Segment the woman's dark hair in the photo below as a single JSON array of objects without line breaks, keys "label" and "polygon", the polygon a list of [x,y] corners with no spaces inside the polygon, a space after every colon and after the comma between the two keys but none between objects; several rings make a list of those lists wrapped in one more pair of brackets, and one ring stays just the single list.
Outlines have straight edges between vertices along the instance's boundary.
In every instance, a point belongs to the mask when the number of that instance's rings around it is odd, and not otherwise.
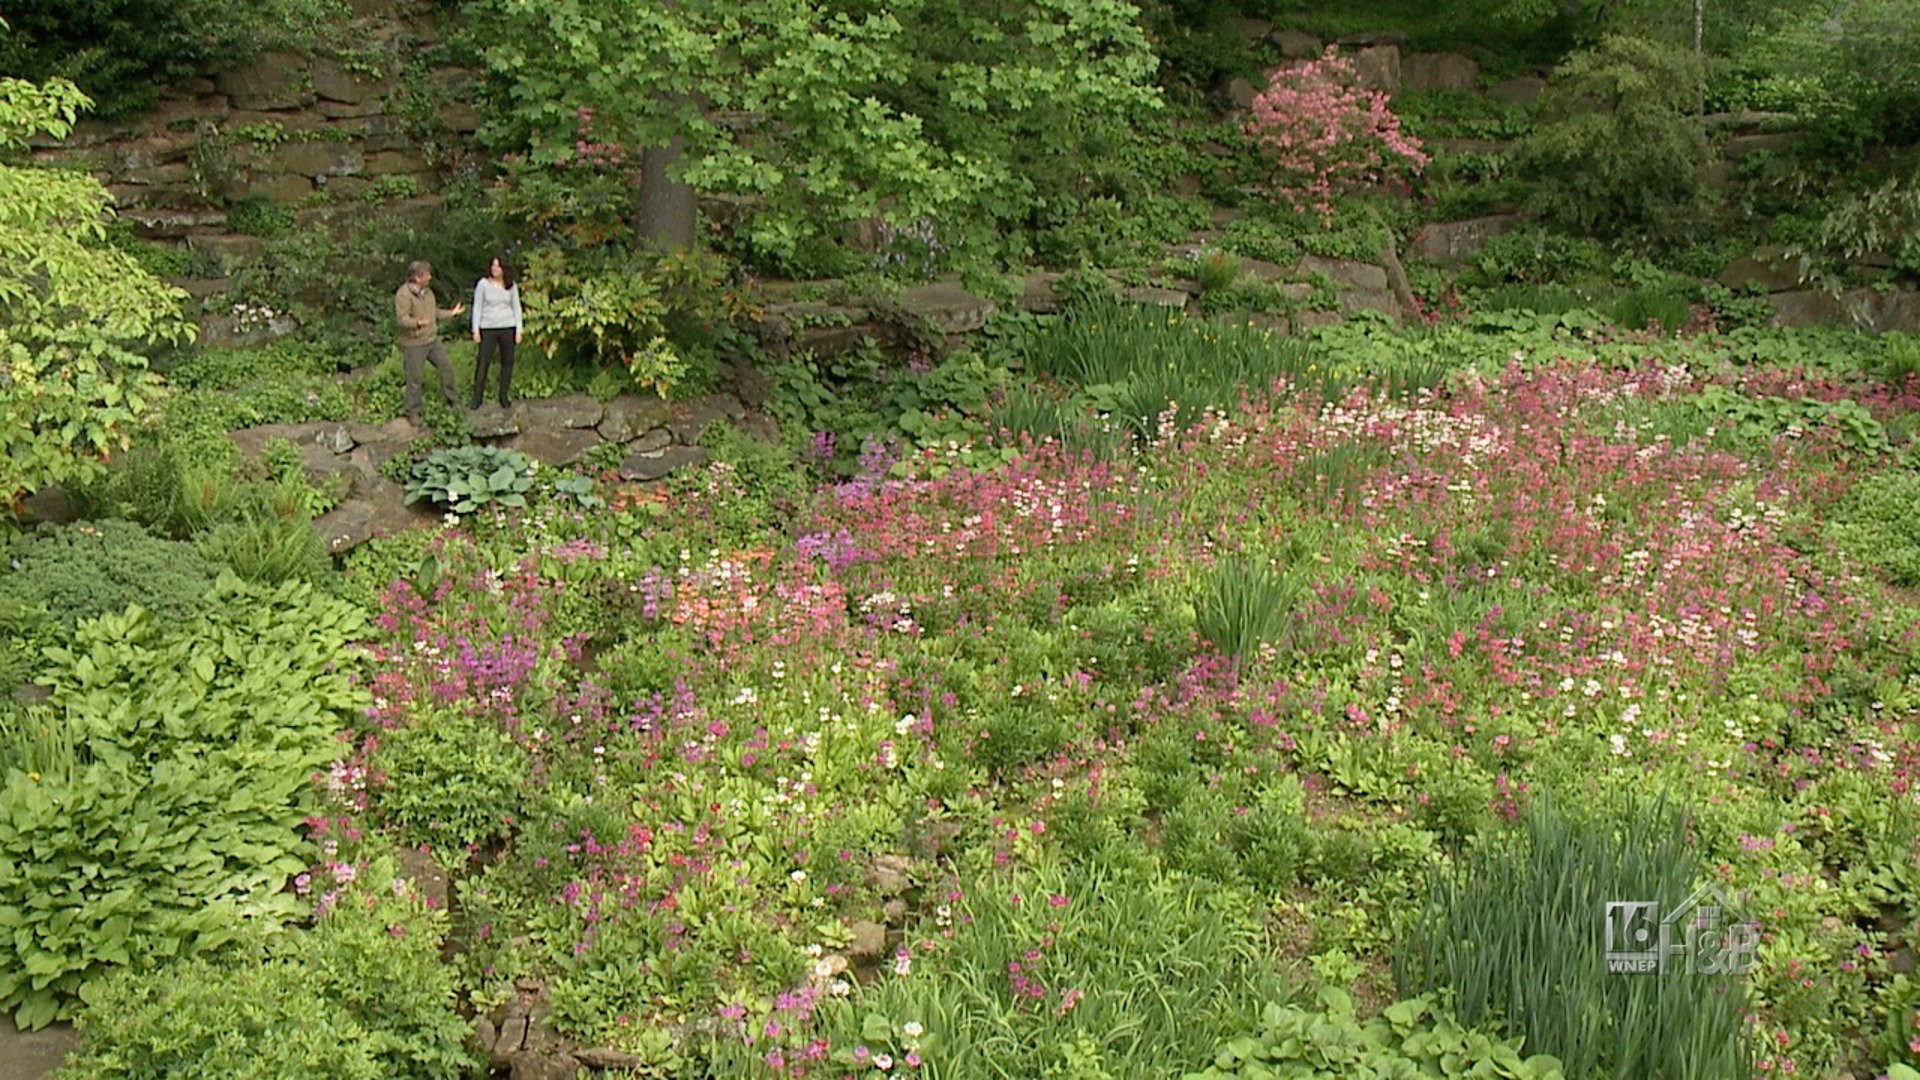
[{"label": "woman's dark hair", "polygon": [[501,254],[490,257],[485,276],[491,277],[492,262],[498,261],[502,269],[502,277],[503,287],[510,289],[515,287],[517,280],[517,273],[512,263],[506,255]]}]

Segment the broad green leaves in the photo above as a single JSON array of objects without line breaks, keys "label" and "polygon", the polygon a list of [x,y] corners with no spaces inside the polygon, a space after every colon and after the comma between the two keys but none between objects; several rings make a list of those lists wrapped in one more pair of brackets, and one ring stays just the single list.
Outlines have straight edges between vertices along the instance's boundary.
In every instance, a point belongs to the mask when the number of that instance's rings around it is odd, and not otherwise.
[{"label": "broad green leaves", "polygon": [[1318,1012],[1270,1004],[1263,1010],[1260,1034],[1233,1038],[1220,1045],[1208,1070],[1188,1074],[1186,1080],[1224,1080],[1229,1077],[1275,1080],[1314,1080],[1353,1077],[1480,1077],[1519,1080],[1558,1080],[1564,1075],[1562,1063],[1548,1055],[1521,1056],[1518,1041],[1503,1041],[1479,1031],[1468,1030],[1427,995],[1389,1005],[1379,1017],[1361,1023],[1349,993],[1335,986],[1320,990]]},{"label": "broad green leaves", "polygon": [[531,487],[535,464],[531,459],[515,451],[483,446],[467,446],[439,450],[414,465],[406,489],[408,503],[425,498],[455,514],[466,515],[490,504],[524,509],[527,504],[525,494]]},{"label": "broad green leaves", "polygon": [[[149,274],[131,255],[101,245],[111,200],[99,184],[84,173],[24,168],[0,162],[0,507],[47,484],[96,473],[108,453],[125,446],[124,427],[145,412],[157,386],[135,349],[142,344],[191,341],[194,329],[180,310],[184,294]],[[44,86],[0,77],[0,152],[19,149],[36,132],[63,137],[88,101],[71,84],[57,81]]]},{"label": "broad green leaves", "polygon": [[221,946],[250,926],[272,926],[301,913],[284,884],[306,866],[298,827],[306,814],[310,777],[339,751],[334,736],[366,703],[337,659],[363,624],[358,609],[300,586],[252,588],[229,576],[221,580],[212,610],[183,625],[164,626],[140,608],[81,624],[70,647],[49,651],[51,700],[0,735],[0,926],[20,963],[0,968],[0,1005],[32,1029],[66,1015],[108,969],[147,959],[189,955]]}]

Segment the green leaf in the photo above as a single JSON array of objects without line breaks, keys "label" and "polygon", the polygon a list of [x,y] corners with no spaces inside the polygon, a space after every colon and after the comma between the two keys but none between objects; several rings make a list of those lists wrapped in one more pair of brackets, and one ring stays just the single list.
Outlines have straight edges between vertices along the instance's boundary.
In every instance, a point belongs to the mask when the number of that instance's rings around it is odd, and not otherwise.
[{"label": "green leaf", "polygon": [[1419,1021],[1426,1011],[1425,1003],[1415,1000],[1397,1002],[1383,1010],[1382,1015],[1398,1029],[1403,1031],[1411,1028]]}]

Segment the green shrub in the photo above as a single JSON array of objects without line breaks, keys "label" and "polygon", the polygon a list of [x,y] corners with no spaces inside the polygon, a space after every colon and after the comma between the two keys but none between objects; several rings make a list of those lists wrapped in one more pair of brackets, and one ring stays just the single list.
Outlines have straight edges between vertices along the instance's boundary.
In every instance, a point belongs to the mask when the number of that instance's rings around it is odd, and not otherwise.
[{"label": "green shrub", "polygon": [[525,509],[537,463],[520,452],[495,447],[475,445],[438,449],[412,466],[406,488],[406,502],[411,503],[423,498],[456,514],[469,514],[492,504]]},{"label": "green shrub", "polygon": [[507,836],[524,812],[523,788],[527,782],[529,764],[525,752],[494,724],[453,713],[419,716],[406,726],[383,735],[375,761],[387,779],[376,801],[381,812],[411,842],[425,842],[437,849],[465,849]]},{"label": "green shrub", "polygon": [[103,982],[90,1008],[78,1018],[83,1041],[56,1077],[77,1080],[111,1077],[140,1078],[183,1075],[254,1080],[309,1078],[316,1080],[379,1080],[391,1074],[375,1058],[369,1032],[349,1014],[316,996],[307,973],[292,962],[213,962],[196,957],[147,973],[121,972]]},{"label": "green shrub", "polygon": [[1828,531],[1838,548],[1879,571],[1889,582],[1903,587],[1920,586],[1920,473],[1903,470],[1873,474],[1858,482],[1835,512]]},{"label": "green shrub", "polygon": [[1402,994],[1449,991],[1460,1019],[1471,1027],[1496,1023],[1531,1049],[1560,1057],[1569,1076],[1709,1080],[1750,1075],[1750,1048],[1745,1041],[1743,980],[1678,971],[1631,975],[1612,972],[1602,958],[1604,914],[1611,902],[1651,902],[1662,912],[1677,912],[1704,878],[1702,864],[1688,845],[1686,819],[1664,804],[1625,807],[1617,816],[1577,820],[1543,797],[1527,808],[1519,832],[1492,842],[1436,881],[1427,905],[1410,922],[1396,954],[1396,975]]},{"label": "green shrub", "polygon": [[231,389],[253,384],[279,382],[305,376],[329,376],[366,362],[369,358],[364,351],[343,343],[310,341],[294,338],[280,338],[259,346],[226,348],[210,347],[197,348],[167,372],[169,380],[176,388],[197,389]]},{"label": "green shrub", "polygon": [[216,525],[197,541],[198,550],[210,560],[227,565],[243,580],[264,584],[277,584],[289,581],[319,582],[331,568],[326,549],[310,518],[304,514],[264,513]]},{"label": "green shrub", "polygon": [[703,385],[711,380],[719,351],[736,316],[745,311],[737,294],[725,284],[727,264],[711,254],[692,253],[664,256],[576,252],[550,247],[536,250],[527,259],[525,284],[528,340],[546,354],[599,371],[605,369],[626,370],[630,386],[654,390],[664,396],[682,385]]},{"label": "green shrub", "polygon": [[333,581],[333,592],[366,608],[373,609],[380,607],[382,593],[396,581],[415,577],[423,567],[436,562],[436,551],[442,539],[436,530],[406,530],[375,538],[347,553],[342,562],[340,575]]},{"label": "green shrub", "polygon": [[1794,399],[1775,396],[1751,396],[1714,384],[1689,400],[1693,406],[1712,417],[1738,440],[1763,443],[1782,436],[1793,436],[1825,428],[1843,452],[1872,456],[1886,453],[1892,448],[1884,426],[1861,403],[1848,399],[1829,401],[1810,398]]},{"label": "green shrub", "polygon": [[1203,294],[1226,290],[1237,283],[1244,269],[1244,260],[1230,252],[1220,251],[1197,253],[1193,259],[1192,273],[1199,284]]},{"label": "green shrub", "polygon": [[295,223],[292,209],[264,198],[251,198],[231,206],[228,210],[228,228],[236,234],[267,238],[282,236],[291,231]]},{"label": "green shrub", "polygon": [[1618,327],[1637,331],[1652,326],[1667,334],[1675,333],[1690,322],[1693,316],[1694,295],[1692,291],[1670,286],[1652,286],[1630,290],[1605,305],[1604,312]]},{"label": "green shrub", "polygon": [[1884,380],[1898,384],[1903,384],[1920,375],[1920,335],[1896,331],[1891,331],[1881,335],[1880,342],[1884,355],[1874,367],[1874,373]]},{"label": "green shrub", "polygon": [[118,218],[107,225],[103,239],[107,245],[133,256],[148,273],[160,278],[213,277],[218,273],[217,262],[204,252],[196,252],[183,245],[150,241],[136,237],[131,221]]},{"label": "green shrub", "polygon": [[1607,266],[1606,250],[1595,241],[1570,237],[1541,228],[1520,228],[1490,238],[1473,260],[1471,275],[1462,283],[1472,286],[1496,286],[1504,284],[1539,285],[1574,282],[1601,273]]},{"label": "green shrub", "polygon": [[1397,1003],[1363,1024],[1348,992],[1330,986],[1319,993],[1319,1011],[1270,1004],[1263,1010],[1260,1029],[1254,1035],[1236,1037],[1221,1045],[1207,1070],[1185,1074],[1184,1080],[1255,1080],[1327,1080],[1363,1076],[1507,1078],[1511,1080],[1563,1080],[1561,1062],[1544,1054],[1523,1059],[1518,1041],[1503,1041],[1478,1030],[1464,1029],[1428,995]]},{"label": "green shrub", "polygon": [[56,641],[59,624],[44,605],[27,605],[16,599],[0,599],[0,700],[4,700],[6,692],[29,681],[40,667],[42,650]]},{"label": "green shrub", "polygon": [[1705,156],[1705,137],[1695,114],[1703,89],[1699,60],[1679,48],[1637,38],[1609,36],[1597,47],[1573,54],[1555,73],[1538,104],[1539,123],[1521,146],[1520,169],[1535,183],[1534,208],[1546,218],[1578,231],[1602,233],[1672,222],[1697,202],[1700,189],[1697,168]]},{"label": "green shrub", "polygon": [[346,421],[356,414],[352,395],[335,377],[338,372],[374,360],[368,353],[340,344],[280,338],[266,345],[243,349],[216,348],[195,350],[167,373],[176,392],[162,405],[163,437],[169,443],[211,447],[224,442],[227,431],[270,423],[292,424],[314,421]]},{"label": "green shrub", "polygon": [[199,446],[166,441],[141,443],[119,458],[102,478],[75,491],[76,508],[89,517],[123,517],[173,540],[186,540],[232,513],[235,495],[232,448],[222,436],[228,455],[204,453]]},{"label": "green shrub", "polygon": [[667,627],[653,632],[630,634],[598,657],[596,663],[609,688],[624,698],[640,699],[652,694],[671,693],[685,668],[688,658],[698,653],[698,644],[693,636],[681,628]]},{"label": "green shrub", "polygon": [[364,869],[311,930],[277,935],[258,954],[217,962],[197,957],[147,971],[124,971],[106,980],[77,1021],[83,1041],[58,1076],[64,1080],[136,1080],[164,1076],[191,1076],[217,1080],[451,1080],[469,1075],[473,1064],[462,1045],[467,1025],[454,1010],[454,971],[438,955],[445,917],[434,914],[397,878],[390,862]]},{"label": "green shrub", "polygon": [[1558,285],[1513,284],[1496,286],[1474,294],[1471,303],[1476,311],[1525,311],[1540,315],[1559,315],[1586,308],[1591,304],[1591,298],[1569,287]]},{"label": "green shrub", "polygon": [[49,650],[50,702],[30,708],[11,731],[0,733],[0,927],[8,928],[17,962],[0,969],[0,1004],[28,1029],[66,1016],[112,967],[201,953],[221,947],[253,927],[271,929],[296,915],[300,904],[284,887],[307,863],[299,827],[310,810],[312,774],[339,752],[336,734],[366,709],[366,699],[338,660],[364,624],[359,610],[296,585],[266,591],[225,575],[209,597],[207,613],[181,622],[138,609],[80,624],[69,647]]},{"label": "green shrub", "polygon": [[0,604],[11,602],[31,607],[43,607],[65,624],[117,612],[136,602],[169,621],[187,619],[203,607],[203,599],[217,576],[217,567],[205,560],[191,545],[157,538],[135,523],[108,520],[47,529],[17,541],[10,552],[11,572],[0,576]]}]

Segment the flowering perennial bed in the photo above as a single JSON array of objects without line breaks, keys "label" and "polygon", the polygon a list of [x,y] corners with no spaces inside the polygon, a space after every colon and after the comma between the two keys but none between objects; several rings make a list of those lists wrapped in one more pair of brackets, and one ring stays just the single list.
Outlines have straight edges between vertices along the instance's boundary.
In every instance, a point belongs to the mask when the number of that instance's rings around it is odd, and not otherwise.
[{"label": "flowering perennial bed", "polygon": [[[712,1075],[1163,1076],[1201,1067],[1273,1003],[1322,982],[1386,1001],[1397,933],[1435,871],[1546,791],[1575,803],[1666,791],[1689,808],[1691,838],[1720,886],[1763,926],[1763,945],[1746,985],[1759,1071],[1814,1075],[1920,1057],[1912,960],[1915,728],[1914,609],[1826,528],[1860,478],[1891,466],[1827,426],[1762,434],[1685,419],[1709,389],[1849,404],[1887,422],[1916,403],[1909,392],[1801,373],[1584,357],[1513,365],[1440,393],[1320,402],[1284,393],[1165,432],[1131,459],[1105,462],[1042,443],[998,469],[876,470],[781,508],[760,500],[755,477],[720,462],[660,500],[619,498],[592,514],[549,504],[442,532],[385,593],[361,671],[374,703],[332,781],[328,830],[391,828],[457,869],[455,940],[482,1003],[528,973],[545,977],[560,1028],[637,1052],[664,1072],[699,1057]],[[1262,642],[1230,657],[1202,638],[1201,586],[1231,559],[1267,565],[1286,602]],[[349,843],[312,885],[323,892],[352,873]]]}]

